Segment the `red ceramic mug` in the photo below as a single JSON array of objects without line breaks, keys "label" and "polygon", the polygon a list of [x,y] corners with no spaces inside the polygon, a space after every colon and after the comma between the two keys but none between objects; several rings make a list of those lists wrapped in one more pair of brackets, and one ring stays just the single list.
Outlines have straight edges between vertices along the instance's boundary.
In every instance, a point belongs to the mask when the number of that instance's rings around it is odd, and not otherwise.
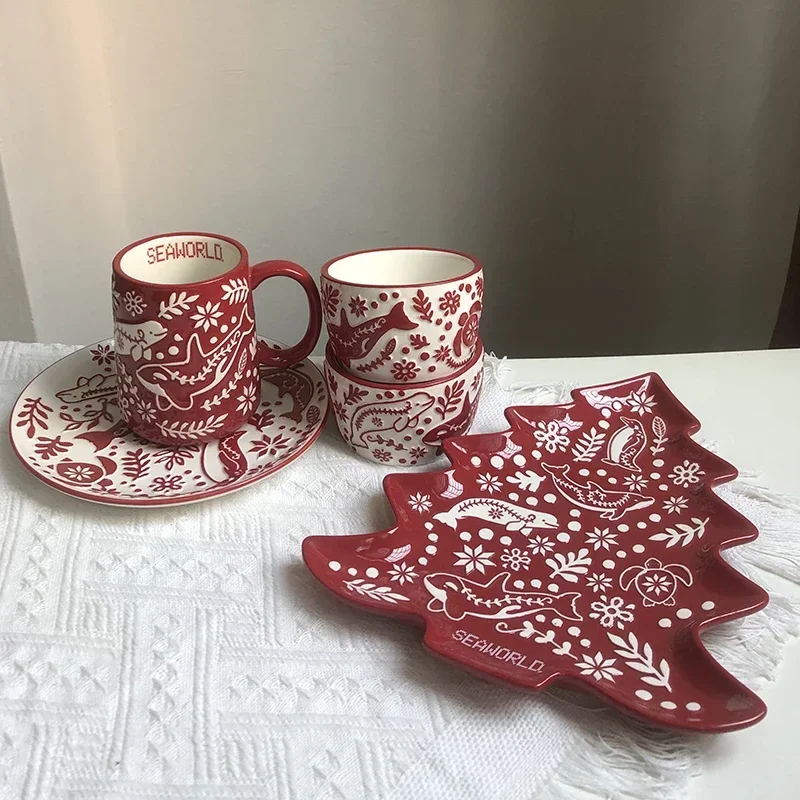
[{"label": "red ceramic mug", "polygon": [[[246,248],[236,240],[218,234],[182,232],[149,237],[124,247],[113,259],[112,287],[119,408],[128,427],[143,438],[165,444],[183,444],[217,439],[240,428],[260,401],[259,367],[283,367],[298,362],[308,355],[318,340],[321,324],[321,302],[313,278],[300,266],[290,261],[272,260],[250,266]],[[304,288],[309,304],[309,322],[305,335],[296,346],[279,350],[257,341],[252,291],[265,280],[277,276],[292,278]]]}]

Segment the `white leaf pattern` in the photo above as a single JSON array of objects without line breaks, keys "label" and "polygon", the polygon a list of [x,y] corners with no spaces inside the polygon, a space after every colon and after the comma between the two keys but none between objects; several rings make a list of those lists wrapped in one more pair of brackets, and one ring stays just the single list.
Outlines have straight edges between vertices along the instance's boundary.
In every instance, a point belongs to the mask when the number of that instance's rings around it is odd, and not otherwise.
[{"label": "white leaf pattern", "polygon": [[690,519],[693,525],[689,525],[685,523],[679,523],[674,527],[667,527],[665,531],[651,535],[648,539],[658,542],[666,542],[666,547],[670,548],[680,544],[681,548],[686,546],[696,539],[701,539],[704,535],[706,526],[710,518],[701,519],[694,517]]},{"label": "white leaf pattern", "polygon": [[383,601],[391,604],[395,604],[399,601],[408,601],[408,597],[392,590],[390,586],[378,586],[372,583],[366,582],[362,579],[353,579],[355,580],[345,582],[345,586],[351,591],[355,592],[370,599]]},{"label": "white leaf pattern", "polygon": [[169,320],[174,317],[179,316],[189,309],[191,303],[197,300],[199,296],[198,294],[190,295],[184,291],[177,293],[171,293],[167,302],[161,302],[159,306],[158,318]]},{"label": "white leaf pattern", "polygon": [[555,553],[552,558],[548,558],[544,561],[552,570],[550,577],[554,577],[558,576],[571,583],[578,583],[578,575],[586,574],[590,565],[592,560],[588,548],[582,548],[575,552],[571,552],[566,554],[560,553]]},{"label": "white leaf pattern", "polygon": [[245,278],[237,278],[222,286],[223,298],[230,304],[232,304],[244,302],[248,295],[250,288],[248,282]]},{"label": "white leaf pattern", "polygon": [[592,460],[601,448],[607,435],[593,427],[588,432],[584,432],[576,444],[572,447],[572,453],[576,461],[581,462],[587,462]]},{"label": "white leaf pattern", "polygon": [[176,422],[170,423],[157,423],[158,429],[165,435],[171,436],[189,441],[210,435],[222,427],[224,421],[228,415],[226,413],[215,417],[213,416],[203,420],[199,420],[180,423]]}]

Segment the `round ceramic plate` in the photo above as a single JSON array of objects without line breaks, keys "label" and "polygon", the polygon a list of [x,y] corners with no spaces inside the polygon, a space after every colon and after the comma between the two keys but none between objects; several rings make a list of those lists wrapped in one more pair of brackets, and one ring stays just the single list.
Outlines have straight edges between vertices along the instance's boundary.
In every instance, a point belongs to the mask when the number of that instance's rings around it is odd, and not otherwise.
[{"label": "round ceramic plate", "polygon": [[[288,368],[262,368],[262,400],[245,427],[220,439],[204,444],[190,443],[179,446],[162,446],[141,439],[126,428],[117,405],[113,345],[110,339],[76,351],[47,368],[29,383],[15,403],[9,423],[11,444],[25,467],[43,482],[64,493],[88,501],[112,505],[151,506],[193,503],[239,490],[283,468],[307,450],[320,434],[328,412],[328,396],[322,375],[315,365],[307,360]],[[281,344],[264,340],[280,349]]]}]

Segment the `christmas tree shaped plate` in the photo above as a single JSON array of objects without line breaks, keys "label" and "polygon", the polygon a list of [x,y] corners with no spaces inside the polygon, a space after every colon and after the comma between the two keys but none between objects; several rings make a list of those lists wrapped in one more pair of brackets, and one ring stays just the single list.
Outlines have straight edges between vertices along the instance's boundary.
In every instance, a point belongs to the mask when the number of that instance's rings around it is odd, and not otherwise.
[{"label": "christmas tree shaped plate", "polygon": [[709,732],[736,730],[759,721],[767,711],[762,701],[721,667],[704,648],[698,635],[705,627],[758,611],[767,604],[769,595],[722,560],[720,550],[755,539],[757,529],[712,492],[712,486],[736,477],[736,469],[689,438],[700,425],[657,375],[650,373],[616,383],[575,390],[568,405],[511,407],[505,412],[511,428],[498,434],[467,435],[446,440],[444,449],[453,466],[444,472],[388,475],[383,485],[396,517],[396,527],[376,534],[308,537],[303,544],[304,560],[313,574],[339,597],[370,610],[425,623],[424,644],[439,655],[473,672],[536,691],[552,684],[587,687],[629,713],[659,725]]}]

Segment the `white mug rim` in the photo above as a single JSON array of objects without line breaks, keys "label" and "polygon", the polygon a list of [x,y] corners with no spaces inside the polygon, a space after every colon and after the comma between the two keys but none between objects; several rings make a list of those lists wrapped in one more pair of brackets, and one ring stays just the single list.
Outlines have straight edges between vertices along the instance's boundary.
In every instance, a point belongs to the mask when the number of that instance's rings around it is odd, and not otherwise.
[{"label": "white mug rim", "polygon": [[[336,257],[325,263],[321,269],[321,277],[328,281],[342,286],[359,287],[378,289],[395,288],[401,289],[421,287],[440,286],[464,281],[474,277],[483,271],[483,267],[480,261],[468,253],[450,249],[421,246],[402,246],[395,247],[371,248],[347,253]],[[472,268],[460,274],[437,280],[406,283],[372,283],[365,281],[351,281],[330,275],[330,270],[337,263],[352,257],[376,253],[401,252],[405,251],[418,251],[456,256],[467,260],[472,264]]]}]

